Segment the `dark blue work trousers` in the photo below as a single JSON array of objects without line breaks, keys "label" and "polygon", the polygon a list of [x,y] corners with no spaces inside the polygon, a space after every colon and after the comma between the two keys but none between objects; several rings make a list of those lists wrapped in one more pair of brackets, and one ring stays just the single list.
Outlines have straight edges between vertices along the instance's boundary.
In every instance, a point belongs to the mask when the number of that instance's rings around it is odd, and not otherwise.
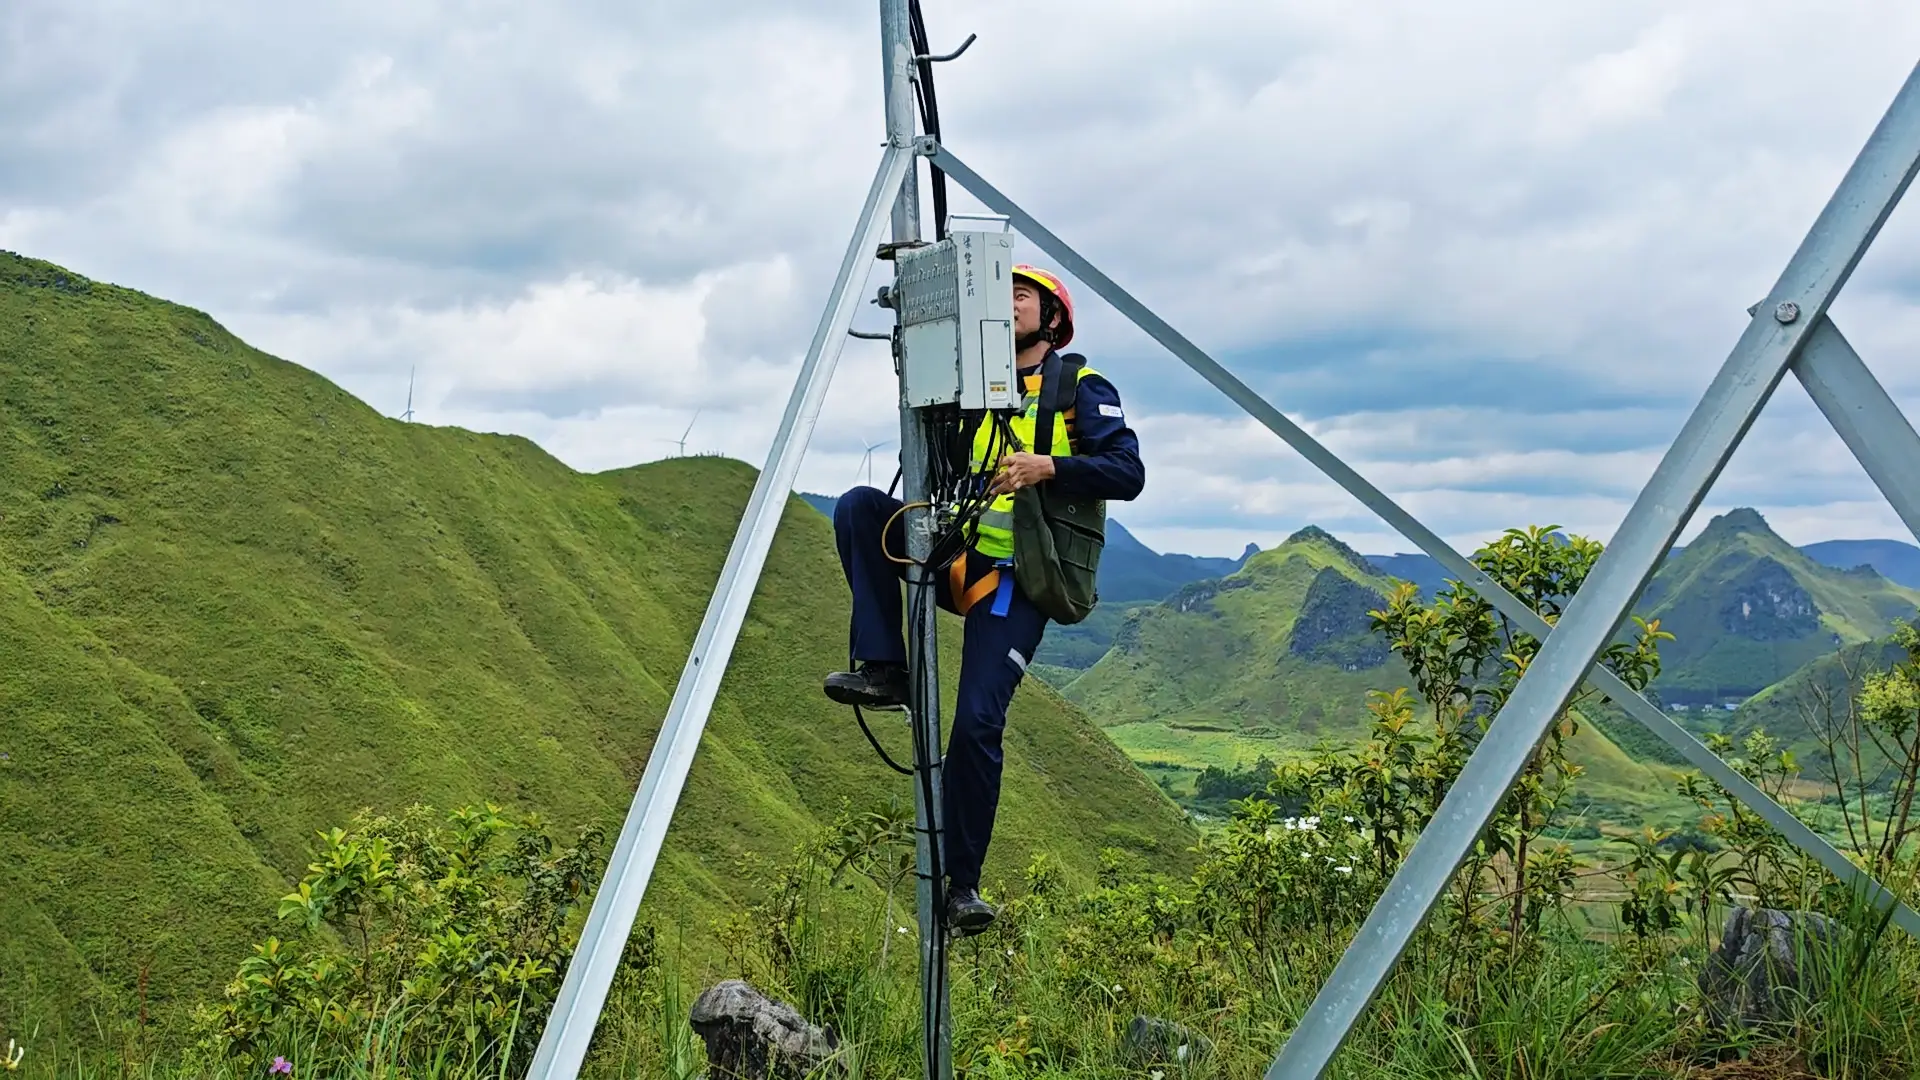
[{"label": "dark blue work trousers", "polygon": [[[994,597],[989,593],[964,614],[964,641],[957,696],[943,773],[944,866],[951,888],[977,888],[995,819],[1002,778],[1002,739],[1009,703],[1041,641],[1048,619],[1014,586],[1004,615],[993,615]],[[852,594],[850,655],[857,662],[907,662],[902,591],[907,566],[886,556],[906,557],[903,503],[876,488],[861,485],[844,494],[835,505],[834,521],[838,550]],[[937,602],[948,611],[957,611],[946,573],[936,575]],[[967,553],[978,564],[990,565],[980,555]],[[970,571],[968,582],[980,576]]]}]

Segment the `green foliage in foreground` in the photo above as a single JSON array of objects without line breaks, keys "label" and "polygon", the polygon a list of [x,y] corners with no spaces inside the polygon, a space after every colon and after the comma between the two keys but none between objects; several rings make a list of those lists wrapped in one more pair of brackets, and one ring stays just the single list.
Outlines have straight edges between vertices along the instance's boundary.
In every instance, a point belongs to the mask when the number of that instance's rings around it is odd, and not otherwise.
[{"label": "green foliage in foreground", "polygon": [[[1801,859],[1753,833],[1723,832],[1728,847],[1713,876],[1690,878],[1687,860],[1640,845],[1624,862],[1536,894],[1535,916],[1508,937],[1510,896],[1471,887],[1450,891],[1350,1040],[1330,1075],[1341,1078],[1455,1076],[1561,1078],[1680,1076],[1724,1058],[1769,1062],[1824,1076],[1890,1080],[1920,1069],[1920,948],[1818,881]],[[1407,845],[1330,809],[1352,803],[1352,778],[1307,793],[1313,813],[1284,820],[1267,798],[1240,802],[1230,825],[1200,843],[1198,869],[1186,878],[1152,872],[1127,853],[1109,849],[1093,887],[1073,890],[1044,855],[1001,897],[1003,916],[988,933],[957,944],[952,967],[953,1050],[965,1077],[982,1080],[1259,1077],[1387,880],[1374,858],[1385,844],[1394,870]],[[694,1078],[704,1066],[704,1050],[685,1022],[692,994],[719,978],[741,977],[834,1030],[848,1077],[917,1076],[919,1015],[916,940],[905,912],[872,898],[910,882],[911,835],[899,806],[848,810],[773,872],[774,890],[747,915],[714,928],[729,949],[724,965],[696,967],[644,925],[616,982],[585,1076]],[[448,866],[441,875],[395,872],[419,893],[374,933],[405,956],[367,961],[356,903],[331,908],[342,932],[329,955],[370,978],[339,989],[367,1005],[348,1023],[289,1000],[242,1036],[216,1030],[199,1059],[129,1061],[132,1075],[261,1077],[282,1060],[295,1078],[520,1076],[544,1018],[546,994],[529,992],[482,1024],[450,1022],[440,1002],[503,1002],[500,964],[478,964],[427,992],[392,980],[395,963],[430,968],[446,917],[468,897],[468,911],[522,912],[542,873],[466,875]],[[1777,1025],[1745,1031],[1715,1028],[1695,984],[1718,928],[1744,885],[1772,882],[1776,904],[1836,914],[1847,929],[1834,950],[1809,959],[1823,989]],[[1136,1016],[1164,1017],[1197,1032],[1187,1057],[1130,1058],[1123,1035]],[[119,1062],[29,1041],[24,1076],[121,1076]],[[338,860],[373,867],[367,844],[395,831],[390,823],[368,822],[328,838],[326,850],[362,853],[316,865],[322,880]],[[263,1000],[253,963],[243,968],[224,1006]],[[499,864],[556,869],[565,852],[525,856],[524,844]],[[282,905],[281,922],[304,928],[311,907],[301,895]],[[544,886],[559,900],[571,875],[558,869]],[[471,831],[456,824],[438,842],[457,849]],[[1899,864],[1912,896],[1913,860]],[[1375,741],[1394,737],[1381,715]],[[1591,900],[1601,887],[1625,899]]]},{"label": "green foliage in foreground", "polygon": [[400,1060],[443,1059],[449,1047],[459,1046],[458,1060],[479,1066],[525,1064],[507,1056],[524,1017],[544,1015],[554,1001],[574,947],[568,917],[593,890],[603,864],[600,830],[589,825],[573,846],[558,847],[532,822],[519,823],[487,806],[461,809],[439,822],[423,807],[395,819],[362,814],[349,830],[328,831],[305,879],[279,903],[278,915],[301,940],[297,943],[269,937],[241,965],[219,1006],[201,1008],[195,1019],[206,1036],[198,1050],[221,1057],[254,1055],[288,1031],[306,1031],[320,1044],[350,1043],[393,1008],[408,1018],[391,1053]]},{"label": "green foliage in foreground", "polygon": [[[1336,1060],[1334,1077],[1683,1077],[1726,1057],[1767,1069],[1742,1076],[1910,1077],[1920,1066],[1920,949],[1709,780],[1688,774],[1679,787],[1699,807],[1698,843],[1675,845],[1654,829],[1617,843],[1610,860],[1576,855],[1561,814],[1582,780],[1550,737]],[[1106,848],[1092,887],[1075,888],[1044,853],[1001,896],[1003,915],[988,933],[958,944],[952,970],[953,1047],[963,1076],[980,1080],[1259,1077],[1436,811],[1462,764],[1481,699],[1503,700],[1538,647],[1456,592],[1423,606],[1405,593],[1374,615],[1423,689],[1419,704],[1403,690],[1373,695],[1367,739],[1275,767],[1265,792],[1234,803],[1231,822],[1199,840],[1191,874],[1157,872],[1135,853]],[[487,857],[493,812],[464,810],[441,827],[370,820],[326,836],[306,882],[280,904],[279,919],[307,936],[295,993],[272,985],[271,942],[241,967],[223,1002],[201,1012],[207,1039],[186,1063],[133,1062],[154,1075],[382,1077],[519,1076],[565,958],[554,931],[588,883],[592,857],[531,837]],[[912,878],[911,817],[901,805],[849,805],[790,860],[752,875],[769,886],[758,904],[711,927],[727,956],[718,966],[642,927],[616,982],[586,1074],[694,1078],[704,1055],[685,1022],[690,992],[721,977],[743,977],[835,1031],[843,1076],[916,1076],[920,1014],[914,931],[899,903]],[[1697,983],[1728,912],[1741,903],[1828,914],[1842,927],[1831,948],[1804,957],[1815,987],[1773,1023],[1745,1028],[1715,1023]],[[1482,564],[1549,615],[1591,567],[1598,548],[1580,542],[1553,552],[1530,530]],[[1882,737],[1920,731],[1920,633],[1907,633],[1908,661],[1870,677],[1862,709]],[[1911,901],[1920,891],[1906,797],[1879,830],[1859,829],[1847,853]],[[1736,768],[1797,812],[1794,759],[1758,734],[1728,751]],[[1142,1015],[1188,1026],[1187,1055],[1129,1056],[1122,1035]],[[1657,673],[1659,627],[1646,625],[1607,659],[1632,684]],[[100,1064],[46,1047],[32,1059],[44,1075],[99,1074]],[[1302,809],[1283,818],[1277,797]]]}]

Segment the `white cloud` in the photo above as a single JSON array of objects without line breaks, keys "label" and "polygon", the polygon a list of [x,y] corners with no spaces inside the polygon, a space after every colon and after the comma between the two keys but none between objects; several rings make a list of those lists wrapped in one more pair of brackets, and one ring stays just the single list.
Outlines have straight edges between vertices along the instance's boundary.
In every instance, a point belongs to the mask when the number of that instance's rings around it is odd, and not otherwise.
[{"label": "white cloud", "polygon": [[[1201,2],[1178,17],[1142,0],[927,3],[936,49],[981,34],[962,61],[938,69],[944,128],[956,151],[1405,504],[1460,544],[1532,520],[1609,534],[1908,71],[1920,46],[1920,8],[1887,0],[1844,0],[1810,13],[1783,0],[1576,7],[1487,0],[1455,5]],[[661,457],[699,408],[689,446],[761,461],[878,156],[880,66],[871,9],[581,3],[547,8],[426,0],[282,9],[211,0],[155,8],[16,0],[0,17],[0,244],[207,310],[265,349],[318,370],[392,414],[417,366],[421,419],[527,434],[579,469]],[[1149,541],[1226,555],[1315,521],[1371,550],[1406,550],[1346,496],[1082,290],[1079,346],[1118,382],[1146,442],[1149,490],[1116,514]],[[1780,529],[1898,529],[1855,467],[1790,385],[1708,498],[1758,505]],[[1920,407],[1920,369],[1900,361],[1920,345],[1920,247],[1912,209],[1897,213],[1835,315],[1902,402]],[[799,484],[833,492],[852,482],[863,442],[894,436],[890,365],[873,345],[851,345]]]},{"label": "white cloud", "polygon": [[1536,122],[1538,139],[1551,146],[1568,146],[1596,128],[1657,117],[1670,95],[1679,87],[1688,53],[1687,35],[1691,29],[1684,12],[1662,18],[1625,49],[1600,54],[1575,66],[1543,96]]}]

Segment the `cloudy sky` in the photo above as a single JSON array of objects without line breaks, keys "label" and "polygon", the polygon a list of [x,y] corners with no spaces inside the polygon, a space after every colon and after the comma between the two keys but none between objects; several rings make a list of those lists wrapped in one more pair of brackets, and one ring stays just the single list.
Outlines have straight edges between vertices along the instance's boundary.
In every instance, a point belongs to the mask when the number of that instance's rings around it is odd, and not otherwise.
[{"label": "cloudy sky", "polygon": [[[1142,0],[925,0],[936,48],[980,38],[938,81],[947,144],[1458,547],[1469,548],[1510,525],[1549,523],[1608,537],[1920,54],[1920,5],[1894,0],[1569,4],[1191,0],[1185,14]],[[292,7],[225,0],[8,0],[0,6],[0,246],[202,309],[260,347],[323,373],[386,414],[401,412],[412,368],[419,421],[525,434],[582,471],[663,457],[696,415],[686,447],[761,462],[878,158],[882,127],[875,3],[348,0]],[[1114,515],[1161,549],[1228,555],[1315,522],[1369,552],[1414,550],[1147,338],[1087,298],[1076,344],[1118,383],[1148,460],[1147,493]],[[1789,378],[1687,533],[1730,506],[1756,505],[1790,541],[1902,535],[1898,522]],[[1834,314],[1908,413],[1920,417],[1920,209],[1897,211]],[[836,493],[861,477],[862,443],[896,436],[891,368],[881,346],[850,342],[799,485]]]}]

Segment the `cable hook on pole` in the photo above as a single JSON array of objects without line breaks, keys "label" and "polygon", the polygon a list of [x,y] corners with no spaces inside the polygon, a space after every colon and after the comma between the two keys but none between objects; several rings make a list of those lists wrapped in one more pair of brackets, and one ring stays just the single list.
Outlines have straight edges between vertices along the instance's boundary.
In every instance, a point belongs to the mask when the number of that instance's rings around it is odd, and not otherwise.
[{"label": "cable hook on pole", "polygon": [[952,61],[962,55],[974,42],[977,38],[977,34],[970,33],[961,46],[949,53],[941,55],[925,54],[917,54],[913,57],[916,62],[928,62],[935,63]]}]

